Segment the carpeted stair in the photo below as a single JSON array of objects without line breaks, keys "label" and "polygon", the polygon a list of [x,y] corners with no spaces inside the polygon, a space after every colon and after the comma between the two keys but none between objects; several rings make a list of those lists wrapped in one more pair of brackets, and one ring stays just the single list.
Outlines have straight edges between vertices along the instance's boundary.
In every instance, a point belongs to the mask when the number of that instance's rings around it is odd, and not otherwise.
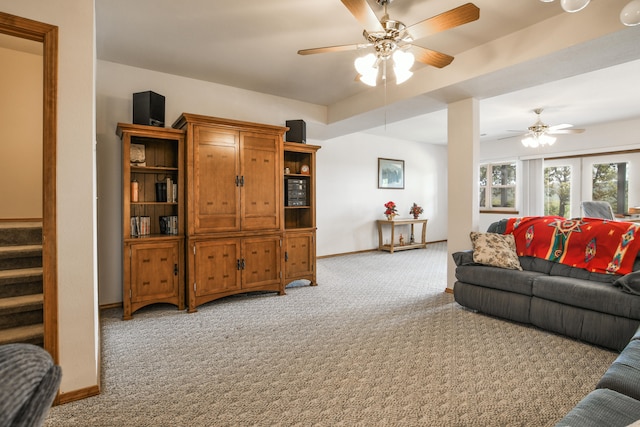
[{"label": "carpeted stair", "polygon": [[0,344],[19,342],[43,345],[43,284],[42,261],[42,224],[38,222],[9,222],[0,224]]}]

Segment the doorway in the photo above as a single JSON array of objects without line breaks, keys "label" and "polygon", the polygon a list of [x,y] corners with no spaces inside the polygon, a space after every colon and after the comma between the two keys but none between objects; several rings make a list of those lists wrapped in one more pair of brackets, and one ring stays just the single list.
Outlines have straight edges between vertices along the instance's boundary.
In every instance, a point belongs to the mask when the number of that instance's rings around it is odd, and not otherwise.
[{"label": "doorway", "polygon": [[43,305],[44,347],[51,355],[55,363],[59,363],[58,345],[57,308],[57,248],[56,225],[57,221],[56,212],[56,152],[57,130],[57,97],[58,27],[0,12],[0,33],[10,36],[42,43],[43,90],[42,99],[42,183],[42,233]]}]

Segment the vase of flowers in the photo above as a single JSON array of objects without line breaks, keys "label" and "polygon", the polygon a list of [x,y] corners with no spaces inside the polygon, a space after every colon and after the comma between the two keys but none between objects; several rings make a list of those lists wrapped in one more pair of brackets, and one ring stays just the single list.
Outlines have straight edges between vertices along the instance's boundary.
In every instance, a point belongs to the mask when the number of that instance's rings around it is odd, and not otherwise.
[{"label": "vase of flowers", "polygon": [[414,202],[410,209],[409,214],[413,215],[414,219],[418,219],[419,215],[423,213],[423,208],[418,205],[415,203]]},{"label": "vase of flowers", "polygon": [[397,209],[396,204],[392,201],[390,201],[384,204],[384,205],[386,209],[384,213],[386,216],[388,220],[393,220],[393,219],[397,214]]}]

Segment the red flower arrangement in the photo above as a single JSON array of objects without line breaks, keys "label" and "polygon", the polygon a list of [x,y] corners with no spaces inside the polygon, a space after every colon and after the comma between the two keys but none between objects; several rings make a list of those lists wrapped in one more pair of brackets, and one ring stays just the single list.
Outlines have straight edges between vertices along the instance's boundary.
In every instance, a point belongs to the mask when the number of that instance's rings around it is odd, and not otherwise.
[{"label": "red flower arrangement", "polygon": [[414,216],[415,220],[416,219],[420,216],[419,215],[423,213],[423,208],[418,205],[414,202],[410,209],[409,213]]},{"label": "red flower arrangement", "polygon": [[386,209],[384,213],[388,218],[390,217],[392,218],[397,215],[397,211],[396,204],[392,201],[390,201],[384,204],[384,205]]}]

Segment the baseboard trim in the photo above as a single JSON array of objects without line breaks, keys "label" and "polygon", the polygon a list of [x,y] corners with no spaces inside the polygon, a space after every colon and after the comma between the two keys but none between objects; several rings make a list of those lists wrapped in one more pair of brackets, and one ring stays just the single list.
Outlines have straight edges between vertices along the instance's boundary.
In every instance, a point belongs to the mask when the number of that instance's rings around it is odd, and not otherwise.
[{"label": "baseboard trim", "polygon": [[[316,257],[317,259],[321,259],[342,256],[356,254],[372,252],[376,252],[380,250],[377,248],[373,249],[372,249],[356,251],[341,253],[325,255]],[[426,243],[427,246],[431,244],[446,242],[447,242],[446,238],[445,240],[431,241]]]},{"label": "baseboard trim", "polygon": [[121,302],[115,302],[117,303],[104,304],[99,306],[99,310],[101,311],[114,308],[121,308],[123,307],[123,303]]},{"label": "baseboard trim", "polygon": [[54,401],[54,405],[60,405],[87,398],[95,396],[100,394],[100,387],[97,385],[85,388],[63,393],[59,393]]}]

